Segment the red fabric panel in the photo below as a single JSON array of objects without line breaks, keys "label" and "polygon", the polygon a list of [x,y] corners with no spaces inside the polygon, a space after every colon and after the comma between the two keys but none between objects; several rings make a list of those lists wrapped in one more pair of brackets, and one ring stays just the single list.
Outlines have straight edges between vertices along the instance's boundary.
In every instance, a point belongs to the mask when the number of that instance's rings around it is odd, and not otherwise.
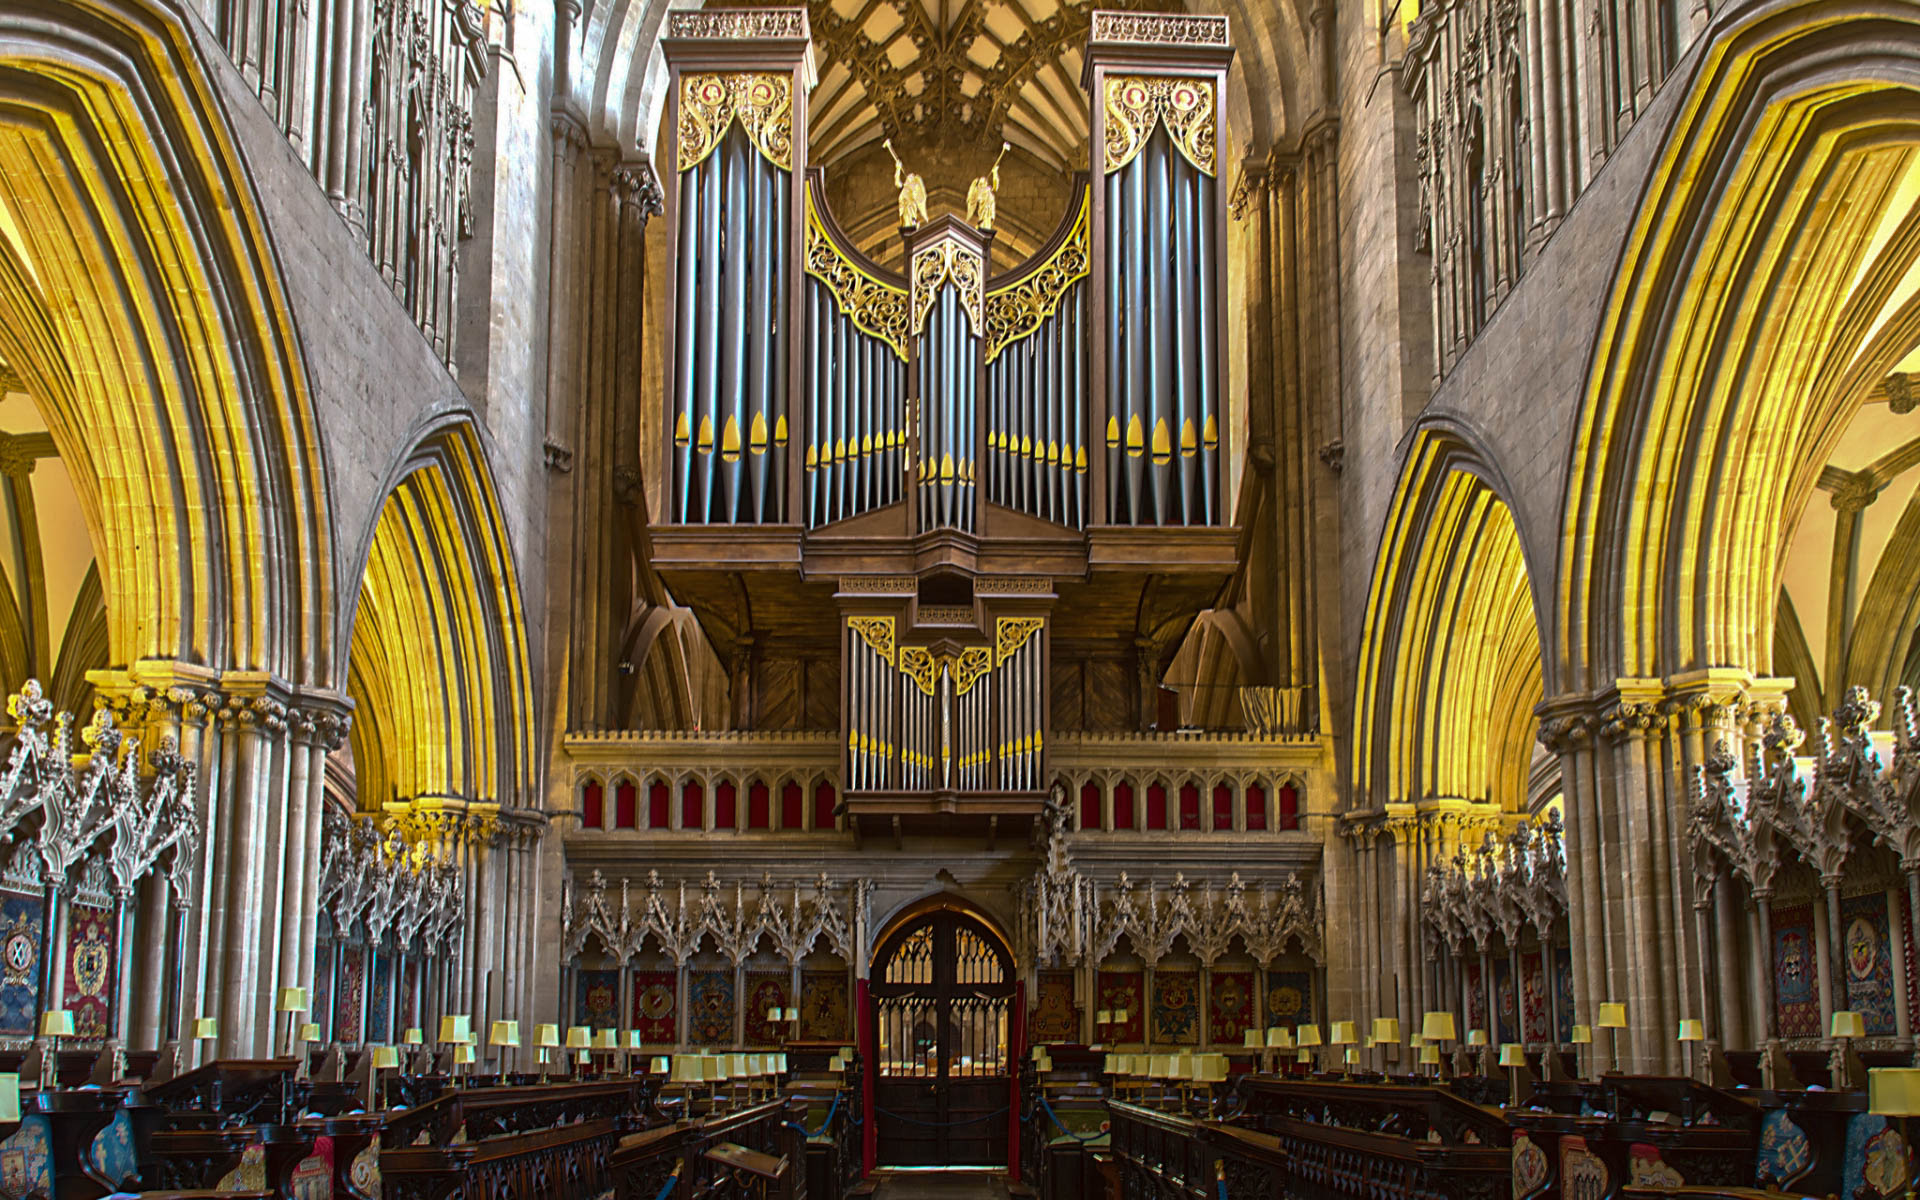
[{"label": "red fabric panel", "polygon": [[1164,786],[1157,783],[1149,786],[1147,793],[1146,826],[1148,830],[1166,830],[1168,826],[1168,813],[1167,794]]},{"label": "red fabric panel", "polygon": [[1263,787],[1257,784],[1249,784],[1246,790],[1245,802],[1246,808],[1246,828],[1250,831],[1264,831],[1268,826],[1267,799]]},{"label": "red fabric panel", "polygon": [[1135,827],[1134,792],[1131,784],[1124,781],[1114,785],[1114,824],[1116,829],[1131,830]]},{"label": "red fabric panel", "polygon": [[1279,788],[1277,793],[1279,805],[1278,827],[1281,831],[1299,829],[1298,808],[1298,791],[1292,784],[1286,784]]},{"label": "red fabric panel", "polygon": [[735,829],[737,812],[737,788],[731,781],[724,781],[716,787],[715,802],[715,829]]},{"label": "red fabric panel", "polygon": [[796,782],[788,782],[783,788],[781,799],[781,811],[780,824],[782,829],[800,829],[803,825],[803,810],[804,794],[801,785]]},{"label": "red fabric panel", "polygon": [[624,781],[617,786],[615,794],[615,827],[619,829],[632,829],[637,827],[637,789],[635,784],[630,781]]},{"label": "red fabric panel", "polygon": [[1179,811],[1180,829],[1186,831],[1196,831],[1201,828],[1200,807],[1200,800],[1198,788],[1192,784],[1185,784],[1179,790]]},{"label": "red fabric panel", "polygon": [[704,789],[698,782],[688,782],[683,787],[682,800],[683,804],[682,827],[688,830],[701,830],[704,826]]},{"label": "red fabric panel", "polygon": [[670,794],[668,785],[662,781],[656,781],[650,786],[648,808],[648,828],[659,829],[670,829]]},{"label": "red fabric panel", "polygon": [[1219,783],[1213,790],[1213,826],[1216,831],[1230,831],[1233,827],[1232,789],[1227,785]]},{"label": "red fabric panel", "polygon": [[835,828],[834,810],[836,806],[836,792],[830,784],[823,782],[816,787],[814,795],[814,825],[816,830],[829,831]]},{"label": "red fabric panel", "polygon": [[748,829],[766,829],[771,828],[769,788],[763,783],[757,781],[750,785],[748,801]]},{"label": "red fabric panel", "polygon": [[590,781],[584,786],[582,798],[582,819],[583,829],[600,829],[604,821],[604,802],[602,785],[597,781]]},{"label": "red fabric panel", "polygon": [[1097,830],[1102,827],[1101,798],[1100,789],[1097,783],[1089,782],[1083,785],[1080,796],[1080,829]]}]

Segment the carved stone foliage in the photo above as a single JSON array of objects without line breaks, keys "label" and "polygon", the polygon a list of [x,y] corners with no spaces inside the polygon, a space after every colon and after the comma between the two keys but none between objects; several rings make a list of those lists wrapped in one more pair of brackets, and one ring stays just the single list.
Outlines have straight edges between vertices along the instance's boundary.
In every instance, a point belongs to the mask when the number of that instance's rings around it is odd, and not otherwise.
[{"label": "carved stone foliage", "polygon": [[571,877],[563,883],[562,930],[564,959],[578,956],[595,940],[604,952],[621,959],[643,952],[649,943],[683,966],[705,947],[737,966],[761,948],[796,966],[813,949],[825,949],[851,963],[867,951],[863,941],[872,882],[862,879],[836,883],[824,872],[812,879],[777,883],[768,874],[755,883],[740,880],[724,883],[710,870],[703,880],[668,882],[655,870],[638,886],[623,878],[615,891],[597,869],[583,883]]},{"label": "carved stone foliage", "polygon": [[[0,836],[34,846],[43,881],[63,895],[72,891],[76,877],[90,873],[96,887],[109,888],[118,899],[130,896],[137,882],[169,855],[167,869],[178,899],[189,894],[200,833],[194,799],[197,768],[180,755],[174,737],[167,736],[146,760],[153,779],[143,782],[138,738],[119,729],[110,710],[98,709],[74,746],[70,714],[54,715],[38,681],[29,679],[6,706],[17,729],[0,782]],[[76,755],[85,755],[84,769],[75,769]]]},{"label": "carved stone foliage", "polygon": [[1722,738],[1704,763],[1695,767],[1690,833],[1694,851],[1696,901],[1700,903],[1723,865],[1759,899],[1771,896],[1782,863],[1798,860],[1827,886],[1837,885],[1856,851],[1876,842],[1894,854],[1906,874],[1920,873],[1920,722],[1911,690],[1902,686],[1895,694],[1890,730],[1872,729],[1882,710],[1862,687],[1850,687],[1831,716],[1820,719],[1811,755],[1798,754],[1805,737],[1789,715],[1774,711],[1757,737],[1744,738],[1740,754]]},{"label": "carved stone foliage", "polygon": [[1562,827],[1556,812],[1537,825],[1522,820],[1503,841],[1488,829],[1470,862],[1465,851],[1456,852],[1451,867],[1432,866],[1422,894],[1422,920],[1433,943],[1445,942],[1453,953],[1486,951],[1497,933],[1507,947],[1517,946],[1525,929],[1530,926],[1543,942],[1551,937],[1554,925],[1568,910]]},{"label": "carved stone foliage", "polygon": [[334,937],[380,944],[390,937],[395,947],[429,954],[456,946],[464,930],[467,898],[463,872],[455,862],[433,856],[426,841],[409,844],[401,823],[392,824],[383,838],[369,817],[352,819],[329,807],[324,824],[319,907],[331,917]]}]

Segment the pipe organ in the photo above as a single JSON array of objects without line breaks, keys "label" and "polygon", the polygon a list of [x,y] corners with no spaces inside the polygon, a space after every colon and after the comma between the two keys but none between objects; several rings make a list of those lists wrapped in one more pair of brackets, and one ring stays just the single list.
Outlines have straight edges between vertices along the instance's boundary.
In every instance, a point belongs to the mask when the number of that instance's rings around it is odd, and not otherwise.
[{"label": "pipe organ", "polygon": [[[1161,641],[1211,602],[1236,561],[1223,495],[1230,432],[1221,411],[1225,196],[1218,180],[1216,142],[1231,51],[1224,17],[1096,12],[1082,82],[1090,97],[1089,158],[1048,241],[1024,263],[995,264],[994,234],[953,213],[927,214],[923,171],[943,164],[898,160],[901,267],[884,266],[859,250],[832,213],[823,168],[806,164],[811,46],[805,9],[675,10],[663,43],[669,71],[668,231],[678,247],[669,347],[668,519],[652,528],[653,559],[679,601],[696,610],[736,684],[736,721],[794,706],[763,701],[800,659],[815,663],[837,652],[846,809],[853,819],[945,828],[959,799],[985,823],[1037,814],[1047,781],[1049,654],[1056,628],[1080,654],[1120,642],[1140,683],[1120,704],[1144,730],[1157,720],[1148,691],[1166,655]],[[935,195],[967,190],[971,214],[989,223],[997,204],[986,179],[939,179]]]},{"label": "pipe organ", "polygon": [[[978,628],[969,624],[964,633],[915,644],[899,642],[896,630],[907,618],[865,615],[846,618],[846,778],[848,792],[1022,793],[1043,791],[1045,636],[1046,618],[1036,615],[1003,615],[992,618],[992,641],[966,645]],[[937,613],[921,609],[921,621],[942,619]]]}]

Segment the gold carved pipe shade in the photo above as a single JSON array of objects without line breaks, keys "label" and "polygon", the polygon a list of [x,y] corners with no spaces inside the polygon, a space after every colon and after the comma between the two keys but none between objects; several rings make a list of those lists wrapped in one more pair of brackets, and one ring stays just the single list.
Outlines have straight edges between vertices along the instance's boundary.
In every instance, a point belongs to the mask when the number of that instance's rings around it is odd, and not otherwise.
[{"label": "gold carved pipe shade", "polygon": [[804,268],[807,274],[823,282],[833,294],[837,308],[859,329],[885,342],[903,362],[907,359],[910,322],[908,294],[862,270],[832,238],[818,214],[810,189],[806,209]]},{"label": "gold carved pipe shade", "polygon": [[1129,164],[1153,132],[1156,122],[1164,123],[1175,146],[1197,168],[1211,177],[1216,173],[1216,119],[1215,86],[1211,80],[1186,77],[1157,77],[1118,75],[1107,77],[1104,90],[1105,122],[1104,165],[1109,174]]},{"label": "gold carved pipe shade", "polygon": [[681,81],[677,164],[679,172],[690,170],[713,152],[736,117],[757,150],[779,169],[792,170],[792,79],[783,73],[735,73],[697,73],[684,76]]},{"label": "gold carved pipe shade", "polygon": [[1005,347],[1037,331],[1056,310],[1070,286],[1090,274],[1091,264],[1089,231],[1090,192],[1082,192],[1076,221],[1068,236],[1039,267],[1016,282],[988,294],[985,313],[987,362],[992,362]]}]

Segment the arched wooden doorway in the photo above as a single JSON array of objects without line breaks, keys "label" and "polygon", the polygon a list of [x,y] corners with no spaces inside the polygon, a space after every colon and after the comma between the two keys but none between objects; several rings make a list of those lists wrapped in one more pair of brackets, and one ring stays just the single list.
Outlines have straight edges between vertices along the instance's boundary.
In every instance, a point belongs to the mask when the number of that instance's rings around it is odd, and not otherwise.
[{"label": "arched wooden doorway", "polygon": [[1001,939],[977,917],[947,908],[935,908],[904,920],[883,939],[874,958],[867,1015],[873,1052],[878,1164],[885,1166],[1008,1166],[1013,1059],[1017,1051],[1016,978],[1012,959]]}]

